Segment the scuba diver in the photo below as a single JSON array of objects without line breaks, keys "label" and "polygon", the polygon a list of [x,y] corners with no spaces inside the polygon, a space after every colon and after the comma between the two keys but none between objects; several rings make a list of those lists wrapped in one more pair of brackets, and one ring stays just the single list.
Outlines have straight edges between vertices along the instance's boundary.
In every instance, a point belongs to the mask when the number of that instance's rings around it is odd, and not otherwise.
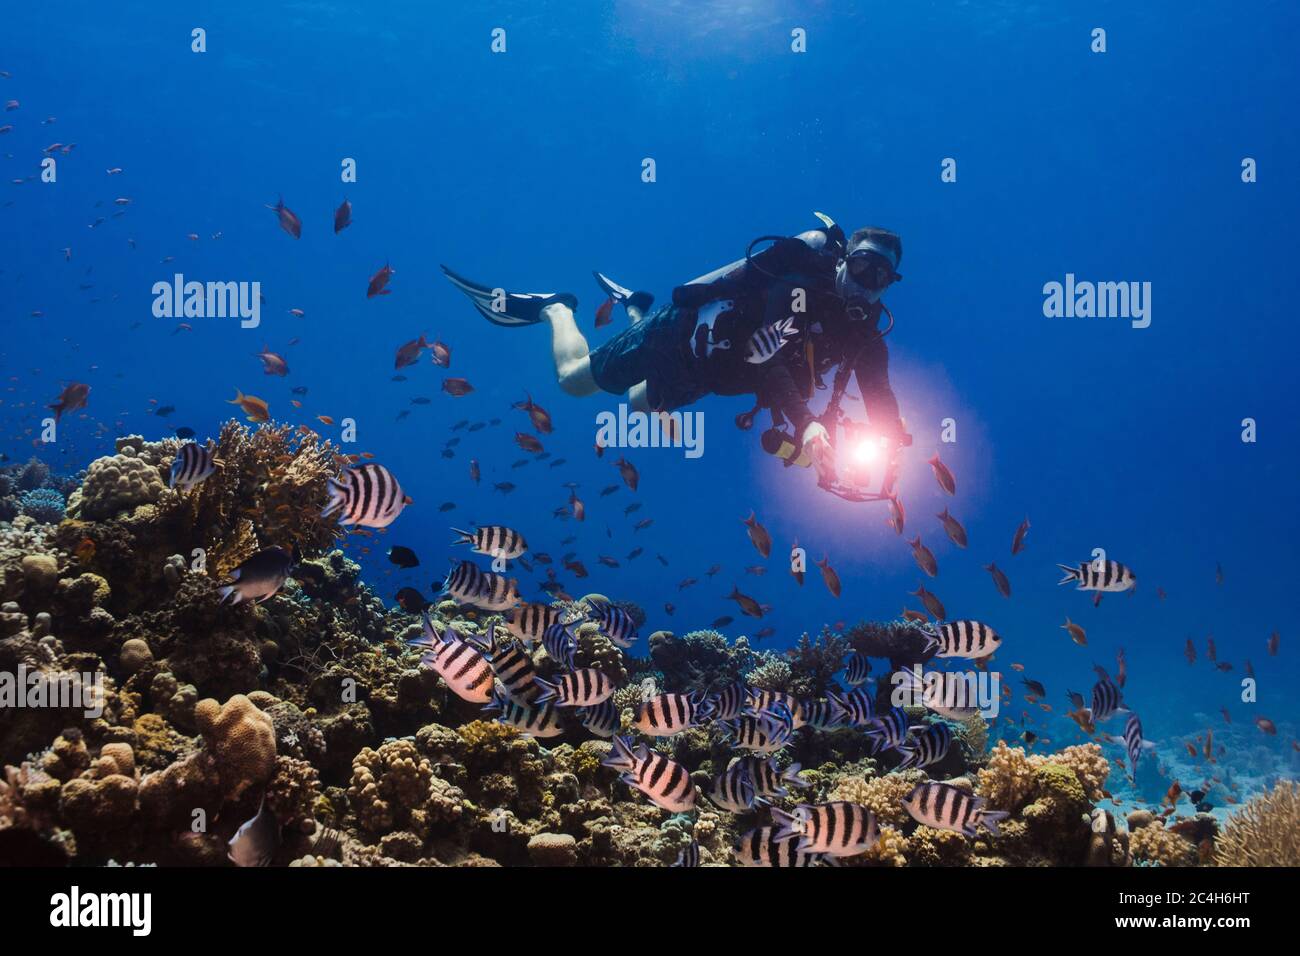
[{"label": "scuba diver", "polygon": [[[748,430],[760,408],[769,409],[773,425],[763,434],[763,448],[790,464],[815,466],[821,487],[854,501],[891,498],[897,450],[911,443],[889,382],[886,336],[894,319],[880,299],[884,291],[900,278],[901,240],[894,232],[872,227],[856,230],[849,239],[829,217],[816,213],[823,226],[792,236],[762,236],[751,242],[744,258],[675,288],[670,302],[647,316],[654,296],[624,288],[598,272],[594,277],[612,301],[623,304],[631,324],[597,349],[590,349],[574,318],[578,298],[570,293],[511,293],[474,283],[443,266],[443,271],[489,322],[509,326],[549,323],[557,378],[562,390],[576,396],[626,393],[637,410],[661,412],[682,408],[709,394],[756,396],[756,408],[736,417],[737,426]],[[849,374],[855,374],[874,441],[885,447],[891,461],[879,494],[866,493],[843,475],[836,456],[836,426],[842,423],[851,436],[863,431],[839,409]],[[818,389],[826,389],[823,377],[839,365],[826,411],[817,416],[808,405]],[[882,312],[890,318],[886,329],[878,328]],[[772,244],[756,254],[753,247],[766,241]]]}]

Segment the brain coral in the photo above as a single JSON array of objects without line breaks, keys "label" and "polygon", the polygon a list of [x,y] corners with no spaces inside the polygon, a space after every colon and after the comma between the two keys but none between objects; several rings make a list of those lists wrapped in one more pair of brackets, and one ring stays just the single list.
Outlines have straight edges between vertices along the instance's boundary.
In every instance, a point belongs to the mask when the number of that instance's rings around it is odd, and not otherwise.
[{"label": "brain coral", "polygon": [[88,520],[104,520],[141,505],[155,503],[166,488],[157,469],[141,458],[119,455],[100,457],[91,463],[82,486],[69,499],[67,508],[69,515]]},{"label": "brain coral", "polygon": [[245,696],[236,694],[223,705],[210,698],[199,701],[195,708],[195,724],[213,754],[227,799],[236,800],[250,788],[259,788],[270,780],[275,771],[276,739],[272,720]]}]

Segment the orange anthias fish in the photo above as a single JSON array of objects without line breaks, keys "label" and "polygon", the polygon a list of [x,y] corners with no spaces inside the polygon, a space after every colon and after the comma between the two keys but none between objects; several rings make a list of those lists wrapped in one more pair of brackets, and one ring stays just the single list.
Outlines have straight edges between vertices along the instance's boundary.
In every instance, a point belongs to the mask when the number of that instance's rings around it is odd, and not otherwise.
[{"label": "orange anthias fish", "polygon": [[334,420],[331,416],[325,415],[318,415],[317,418],[322,424],[329,425],[331,426],[335,424]]},{"label": "orange anthias fish", "polygon": [[70,383],[62,391],[56,402],[47,406],[55,412],[55,419],[57,423],[64,412],[71,412],[85,407],[91,387],[87,384],[81,383]]},{"label": "orange anthias fish", "polygon": [[767,558],[770,554],[771,548],[771,537],[765,528],[757,521],[755,512],[751,511],[751,515],[743,521],[747,528],[747,532],[751,542],[763,558]]},{"label": "orange anthias fish", "polygon": [[1081,646],[1086,646],[1087,642],[1085,629],[1080,626],[1072,622],[1067,615],[1066,623],[1060,627],[1067,630],[1072,640],[1077,644]]},{"label": "orange anthias fish", "polygon": [[467,379],[451,377],[444,380],[441,389],[454,397],[461,397],[474,391],[473,387]]},{"label": "orange anthias fish", "polygon": [[263,362],[264,374],[284,377],[289,373],[289,368],[283,356],[269,350],[268,346],[264,346],[262,351],[254,354]]},{"label": "orange anthias fish", "polygon": [[1280,637],[1278,632],[1274,631],[1270,636],[1267,643],[1268,652],[1270,656],[1276,656],[1278,652],[1280,643]]},{"label": "orange anthias fish", "polygon": [[436,365],[440,367],[446,368],[450,367],[451,355],[450,347],[438,340],[436,340],[430,348],[432,361]]},{"label": "orange anthias fish", "polygon": [[258,397],[250,395],[245,395],[237,389],[236,398],[226,403],[237,404],[245,412],[248,421],[256,423],[270,421],[269,407],[266,401]]},{"label": "orange anthias fish", "polygon": [[1277,732],[1276,726],[1272,720],[1266,717],[1260,716],[1255,719],[1256,726],[1265,734],[1269,736],[1275,736]]},{"label": "orange anthias fish", "polygon": [[842,588],[839,576],[829,564],[829,560],[828,556],[824,556],[820,561],[816,562],[821,571],[825,585],[833,596],[837,598],[841,597],[841,592]]},{"label": "orange anthias fish", "polygon": [[585,504],[578,497],[575,491],[571,491],[569,502],[574,518],[579,521],[585,521]]},{"label": "orange anthias fish", "polygon": [[600,328],[609,324],[612,320],[612,311],[615,301],[611,296],[605,300],[597,309],[595,315],[595,327]]},{"label": "orange anthias fish", "polygon": [[386,288],[391,276],[396,273],[387,262],[370,278],[366,294],[368,298],[380,295],[388,295],[391,291]]},{"label": "orange anthias fish", "polygon": [[529,434],[522,432],[516,432],[515,437],[515,442],[522,450],[532,453],[539,453],[543,451],[543,447],[540,441],[535,437]]},{"label": "orange anthias fish", "polygon": [[525,411],[529,416],[534,428],[540,433],[549,434],[554,430],[550,414],[542,407],[533,402],[530,394],[526,392],[526,399],[522,402],[516,402],[512,404],[512,408]]},{"label": "orange anthias fish", "polygon": [[265,207],[277,213],[279,224],[282,229],[293,238],[298,239],[301,235],[301,223],[297,215],[285,206],[281,197],[275,206],[268,205]]},{"label": "orange anthias fish", "polygon": [[1194,664],[1197,658],[1197,653],[1192,639],[1188,638],[1185,645],[1184,655],[1190,664]]},{"label": "orange anthias fish", "polygon": [[352,205],[349,200],[345,199],[337,209],[334,216],[334,231],[336,235],[351,224]]}]

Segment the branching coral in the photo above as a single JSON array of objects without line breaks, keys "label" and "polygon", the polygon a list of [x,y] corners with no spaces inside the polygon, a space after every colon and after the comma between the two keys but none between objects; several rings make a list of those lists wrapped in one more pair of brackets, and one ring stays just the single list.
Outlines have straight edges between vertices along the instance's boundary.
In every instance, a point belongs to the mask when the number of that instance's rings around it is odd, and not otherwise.
[{"label": "branching coral", "polygon": [[1300,866],[1300,783],[1293,781],[1279,781],[1271,792],[1257,796],[1231,817],[1220,833],[1216,844],[1215,863],[1220,866]]},{"label": "branching coral", "polygon": [[160,515],[172,531],[175,547],[186,553],[193,548],[210,549],[210,569],[223,574],[260,547],[297,545],[308,556],[327,547],[338,535],[334,520],[320,518],[329,478],[339,473],[339,463],[332,443],[320,440],[312,431],[283,424],[268,424],[252,430],[232,419],[223,426],[213,454],[223,466],[189,493],[171,492],[160,501]]}]

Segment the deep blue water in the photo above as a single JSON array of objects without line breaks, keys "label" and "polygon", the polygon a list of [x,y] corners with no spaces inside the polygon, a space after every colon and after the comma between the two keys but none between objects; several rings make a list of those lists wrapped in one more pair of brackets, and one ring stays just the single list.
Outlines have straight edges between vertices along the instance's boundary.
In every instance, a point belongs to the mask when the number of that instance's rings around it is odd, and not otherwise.
[{"label": "deep blue water", "polygon": [[[375,452],[416,500],[384,540],[416,548],[423,567],[400,573],[372,554],[368,576],[387,600],[403,583],[426,587],[445,568],[449,524],[508,523],[556,556],[570,533],[592,576],[568,587],[636,601],[648,610],[647,628],[687,631],[730,613],[730,636],[754,631],[724,597],[733,585],[771,605],[776,648],[833,622],[896,616],[922,581],[958,616],[988,620],[1007,640],[998,663],[1023,662],[1061,713],[1066,688],[1085,691],[1122,645],[1129,658],[1128,698],[1169,757],[1210,725],[1230,742],[1242,773],[1294,772],[1297,713],[1292,597],[1300,569],[1292,485],[1300,459],[1293,400],[1296,186],[1297,9],[1290,3],[1116,4],[856,4],[639,0],[613,3],[366,3],[13,5],[0,38],[0,98],[22,104],[1,117],[0,311],[4,324],[2,450],[24,458],[43,407],[68,379],[93,385],[89,408],[40,454],[65,470],[83,467],[120,433],[160,437],[181,424],[210,435],[231,413],[235,387],[267,399],[277,420],[357,419],[360,450]],[[567,399],[553,383],[546,330],[489,327],[439,275],[439,262],[496,285],[577,292],[585,331],[599,302],[592,268],[666,299],[674,285],[740,256],[753,236],[812,228],[815,208],[846,225],[883,224],[904,237],[903,282],[890,290],[892,378],[915,441],[901,484],[909,525],[938,555],[940,577],[925,580],[879,505],[839,503],[818,492],[808,472],[782,470],[731,424],[745,398],[705,399],[706,454],[694,462],[671,450],[632,450],[642,489],[598,496],[619,474],[591,452],[595,414],[618,398]],[[151,314],[151,286],[179,271],[194,279],[260,281],[267,301],[260,329],[209,319],[185,333]],[[1152,323],[1043,317],[1042,285],[1066,276],[1152,282]],[[1092,608],[1084,596],[1056,586],[1056,564],[1084,561],[1097,546],[1138,572],[1139,589]],[[525,389],[555,417],[545,448],[570,464],[512,469]],[[453,347],[449,374],[423,361],[392,383],[394,349],[423,331]],[[781,560],[796,535],[814,559],[826,553],[845,584],[834,600],[814,569],[799,589]],[[758,560],[740,521],[754,508],[777,542],[766,577],[742,573]],[[464,437],[451,461],[439,456],[453,421],[494,417],[505,424]],[[58,160],[58,183],[24,182],[53,141],[77,144]],[[947,503],[969,529],[970,550],[951,547],[934,516]],[[280,196],[304,221],[302,240],[288,238],[263,206]],[[568,481],[581,482],[585,524],[554,520]],[[937,449],[957,476],[957,497],[947,500],[924,464]],[[265,344],[289,358],[290,377],[265,377],[252,353]],[[396,271],[388,297],[366,300],[365,282],[387,260]],[[1012,578],[1013,598],[1000,598],[981,566],[994,559]],[[1244,658],[1260,677],[1258,704],[1238,701]],[[468,376],[477,391],[457,400],[439,391],[445,374]],[[330,216],[344,196],[354,204],[354,225],[335,237]],[[1074,647],[1060,628],[1067,614],[1088,628],[1089,647]],[[1010,556],[1011,534],[1026,514],[1033,524],[1025,553]],[[1232,673],[1211,671],[1202,654],[1211,633]],[[646,554],[614,571],[595,562],[641,545]],[[717,562],[722,573],[680,594],[677,585]],[[939,446],[939,421],[957,420],[958,442]],[[357,159],[359,182],[339,182],[341,158]],[[1107,53],[1089,52],[1091,28],[1107,29]],[[189,51],[194,26],[207,29],[208,53]],[[1261,713],[1279,724],[1275,739],[1249,725]],[[1242,158],[1258,160],[1259,182],[1241,182]],[[507,53],[489,52],[492,28],[507,30]],[[940,182],[942,158],[958,160],[957,183]],[[808,30],[808,53],[790,52],[794,27]],[[1258,420],[1258,442],[1239,440],[1245,417]],[[657,160],[657,183],[641,182],[642,158]],[[1073,741],[1072,724],[1047,725],[1049,737]],[[1203,656],[1192,668],[1181,654],[1190,636]],[[1268,658],[1264,641],[1280,629],[1282,655]],[[483,462],[482,486],[469,483],[468,458]],[[310,387],[301,411],[289,406],[294,385]],[[150,399],[178,409],[166,420],[151,415]],[[129,197],[126,215],[88,227]],[[490,491],[502,479],[521,486],[509,497]]]}]

